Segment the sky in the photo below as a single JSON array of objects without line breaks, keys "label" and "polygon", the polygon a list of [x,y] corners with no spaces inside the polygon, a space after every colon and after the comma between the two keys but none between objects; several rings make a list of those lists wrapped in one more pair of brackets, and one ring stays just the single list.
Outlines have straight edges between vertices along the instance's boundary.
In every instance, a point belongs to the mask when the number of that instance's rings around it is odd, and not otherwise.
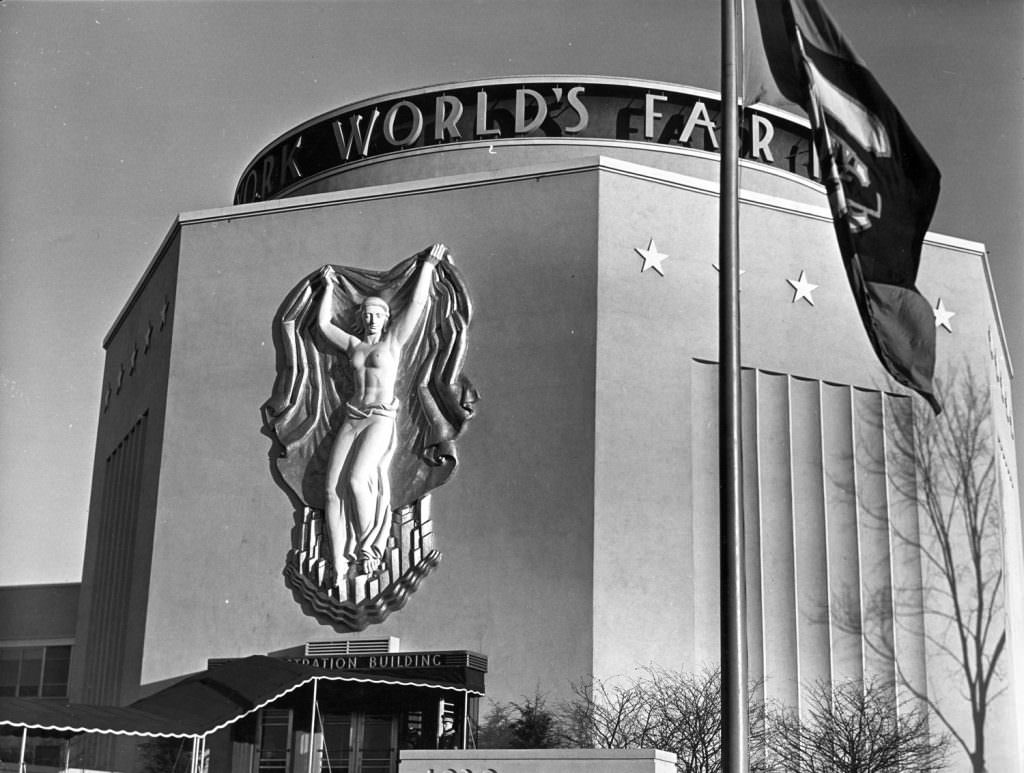
[{"label": "sky", "polygon": [[[78,582],[81,574],[104,353],[101,342],[179,212],[228,206],[244,166],[272,139],[327,110],[392,91],[493,76],[552,74],[603,75],[653,79],[718,90],[718,3],[714,0],[392,0],[309,2],[302,0],[222,0],[218,2],[0,2],[0,584]],[[943,188],[931,230],[986,244],[1016,373],[1015,415],[1024,417],[1024,154],[1024,4],[1018,0],[826,0],[826,6],[943,172]]]}]

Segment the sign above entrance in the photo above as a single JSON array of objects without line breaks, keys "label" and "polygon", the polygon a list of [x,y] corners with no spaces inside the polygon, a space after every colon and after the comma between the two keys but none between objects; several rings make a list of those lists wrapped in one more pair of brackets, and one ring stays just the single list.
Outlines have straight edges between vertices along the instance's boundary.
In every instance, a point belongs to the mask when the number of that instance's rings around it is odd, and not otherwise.
[{"label": "sign above entrance", "polygon": [[442,668],[469,668],[485,673],[487,669],[487,657],[480,654],[461,650],[452,651],[397,652],[368,654],[352,654],[332,656],[317,656],[285,657],[289,661],[316,668],[335,671],[390,671],[395,670],[418,671]]},{"label": "sign above entrance", "polygon": [[[334,110],[296,128],[273,142],[248,165],[236,189],[234,203],[241,204],[283,197],[301,183],[341,171],[346,166],[394,154],[471,142],[494,144],[509,141],[602,141],[651,144],[718,153],[720,100],[716,93],[667,83],[626,79],[582,77],[499,78],[431,87],[377,98]],[[744,109],[741,128],[742,157],[816,180],[809,128],[804,120],[771,108],[755,107]]]}]

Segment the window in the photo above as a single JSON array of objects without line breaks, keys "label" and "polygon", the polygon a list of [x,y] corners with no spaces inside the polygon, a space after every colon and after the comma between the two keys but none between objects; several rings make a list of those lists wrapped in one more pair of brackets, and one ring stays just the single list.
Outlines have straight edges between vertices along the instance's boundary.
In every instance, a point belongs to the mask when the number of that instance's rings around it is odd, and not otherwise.
[{"label": "window", "polygon": [[44,653],[44,647],[27,647],[21,649],[21,661],[19,677],[18,692],[18,697],[38,697],[40,693],[41,678]]},{"label": "window", "polygon": [[67,697],[71,646],[67,645],[46,646],[0,647],[0,696],[60,698]]},{"label": "window", "polygon": [[6,648],[0,650],[0,696],[13,696],[17,694],[19,672],[20,668],[20,648]]},{"label": "window", "polygon": [[71,650],[70,646],[45,647],[45,657],[43,671],[43,676],[40,693],[40,697],[67,697],[68,690]]}]

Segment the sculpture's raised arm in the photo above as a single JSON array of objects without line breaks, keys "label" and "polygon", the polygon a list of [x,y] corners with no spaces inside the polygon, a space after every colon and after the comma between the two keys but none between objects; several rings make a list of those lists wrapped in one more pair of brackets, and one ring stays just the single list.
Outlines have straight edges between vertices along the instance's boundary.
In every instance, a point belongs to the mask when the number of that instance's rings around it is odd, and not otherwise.
[{"label": "sculpture's raised arm", "polygon": [[319,272],[322,280],[321,297],[317,309],[317,326],[322,335],[331,343],[346,354],[360,340],[355,336],[350,334],[340,328],[332,321],[333,311],[333,286],[337,280],[335,271],[330,265],[324,265]]},{"label": "sculpture's raised arm", "polygon": [[448,256],[447,248],[442,244],[435,244],[422,256],[413,292],[409,304],[397,320],[392,320],[391,334],[398,345],[403,346],[414,332],[421,317],[430,293],[435,267]]}]

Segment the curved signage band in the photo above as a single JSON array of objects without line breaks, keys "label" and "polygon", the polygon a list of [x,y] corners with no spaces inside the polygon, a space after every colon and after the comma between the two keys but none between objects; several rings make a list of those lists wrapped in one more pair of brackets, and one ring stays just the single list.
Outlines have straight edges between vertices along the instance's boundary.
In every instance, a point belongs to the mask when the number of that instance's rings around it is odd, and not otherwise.
[{"label": "curved signage band", "polygon": [[[421,149],[467,142],[542,139],[546,142],[588,140],[650,143],[718,153],[720,100],[716,93],[667,83],[629,79],[564,76],[542,76],[526,78],[501,78],[435,86],[383,96],[334,110],[299,126],[268,145],[246,168],[235,191],[235,205],[283,197],[303,184],[357,162]],[[772,108],[757,106],[742,110],[741,157],[813,180],[821,178],[812,151],[810,128],[805,120]]]}]

